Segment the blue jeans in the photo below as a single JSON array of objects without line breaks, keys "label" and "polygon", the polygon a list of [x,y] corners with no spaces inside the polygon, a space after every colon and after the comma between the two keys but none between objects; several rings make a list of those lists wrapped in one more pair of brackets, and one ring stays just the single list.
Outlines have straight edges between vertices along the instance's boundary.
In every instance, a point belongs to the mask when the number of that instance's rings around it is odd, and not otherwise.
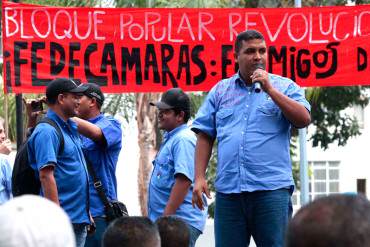
[{"label": "blue jeans", "polygon": [[189,247],[194,247],[197,239],[199,238],[200,234],[202,234],[202,232],[196,228],[188,224],[187,224],[189,231],[190,238],[189,243]]},{"label": "blue jeans", "polygon": [[105,218],[101,217],[95,217],[93,218],[96,225],[96,229],[94,234],[88,234],[86,240],[85,247],[101,247],[102,245],[103,234],[108,225]]},{"label": "blue jeans", "polygon": [[290,217],[291,210],[290,205],[290,199],[291,195],[289,189],[279,189],[272,191],[266,191],[246,192],[234,194],[230,194],[216,193],[215,216],[215,235],[216,247],[229,247],[232,242],[232,247],[242,247],[249,246],[250,238],[252,236],[258,247],[280,247],[284,246],[284,237],[286,226]]},{"label": "blue jeans", "polygon": [[84,247],[85,241],[86,241],[87,231],[86,224],[72,224],[74,233],[75,234],[76,242],[76,247]]}]

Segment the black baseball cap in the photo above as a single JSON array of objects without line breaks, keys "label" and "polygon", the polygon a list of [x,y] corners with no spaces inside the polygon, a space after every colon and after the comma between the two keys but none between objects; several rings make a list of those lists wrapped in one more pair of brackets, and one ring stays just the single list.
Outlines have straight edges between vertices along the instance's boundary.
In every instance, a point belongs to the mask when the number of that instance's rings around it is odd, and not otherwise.
[{"label": "black baseball cap", "polygon": [[46,92],[46,96],[48,101],[52,100],[57,98],[59,94],[66,93],[82,93],[83,91],[73,79],[61,78],[57,78],[52,81],[47,85]]},{"label": "black baseball cap", "polygon": [[160,101],[156,102],[150,102],[150,105],[159,107],[157,108],[159,109],[172,109],[176,108],[186,110],[190,110],[190,100],[187,94],[183,92],[184,91],[180,88],[172,88],[163,93],[163,94]]},{"label": "black baseball cap", "polygon": [[102,106],[105,98],[104,95],[101,90],[99,85],[98,85],[94,83],[87,83],[85,84],[81,84],[79,87],[83,89],[83,94],[90,98],[95,98],[97,102]]}]

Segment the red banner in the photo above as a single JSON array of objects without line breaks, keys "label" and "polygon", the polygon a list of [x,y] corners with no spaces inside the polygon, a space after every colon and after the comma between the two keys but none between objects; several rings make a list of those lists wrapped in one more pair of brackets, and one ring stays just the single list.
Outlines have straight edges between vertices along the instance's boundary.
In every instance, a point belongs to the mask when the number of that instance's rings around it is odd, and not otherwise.
[{"label": "red banner", "polygon": [[370,84],[370,5],[339,7],[256,9],[235,9],[111,8],[67,8],[26,5],[3,2],[3,35],[5,92],[21,93],[42,92],[47,82],[56,77],[70,77],[85,82],[96,82],[108,93],[135,92],[158,92],[177,86],[189,91],[207,91],[218,81],[235,73],[235,67],[233,55],[233,44],[237,33],[247,29],[257,29],[264,34],[268,48],[268,71],[290,77],[302,86],[332,86]]}]

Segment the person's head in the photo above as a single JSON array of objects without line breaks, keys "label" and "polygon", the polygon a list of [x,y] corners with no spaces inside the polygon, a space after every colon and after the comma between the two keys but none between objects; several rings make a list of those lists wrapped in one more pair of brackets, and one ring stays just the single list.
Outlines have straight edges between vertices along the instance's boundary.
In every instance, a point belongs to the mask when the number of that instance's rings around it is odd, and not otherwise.
[{"label": "person's head", "polygon": [[250,81],[250,77],[253,73],[258,67],[266,68],[267,53],[267,49],[264,37],[261,33],[255,30],[248,30],[238,34],[235,41],[234,49],[234,53],[235,61],[239,66],[239,70],[244,80],[248,82]]},{"label": "person's head", "polygon": [[104,102],[104,95],[98,85],[94,83],[86,83],[88,84],[83,84],[78,87],[82,88],[84,90],[81,97],[80,98],[80,104],[78,110],[78,115],[80,118],[87,119],[97,116],[100,112],[102,106]]},{"label": "person's head", "polygon": [[161,247],[170,247],[174,246],[181,247],[187,247],[189,246],[190,236],[189,230],[186,224],[180,219],[176,217],[170,216],[165,216],[167,217],[162,217],[158,218],[156,222],[155,222],[158,228],[161,239]]},{"label": "person's head", "polygon": [[149,218],[145,217],[122,217],[113,221],[108,227],[105,232],[103,236],[103,247],[160,247],[161,242],[158,230],[156,226]]},{"label": "person's head", "polygon": [[50,201],[42,197],[34,195],[24,195],[13,199],[0,206],[0,232],[0,246],[5,247],[75,247],[75,238],[69,218],[62,208]]},{"label": "person's head", "polygon": [[58,110],[67,118],[75,116],[77,114],[77,110],[79,103],[79,96],[83,91],[83,89],[79,87],[72,79],[62,78],[57,78],[52,81],[47,85],[46,92],[46,99],[48,106],[54,110]]},{"label": "person's head", "polygon": [[5,141],[6,137],[6,135],[4,127],[4,119],[0,117],[0,144]]},{"label": "person's head", "polygon": [[286,240],[286,247],[330,247],[334,246],[339,247],[357,247],[370,246],[370,202],[364,196],[348,195],[334,195],[318,199],[300,209],[290,222],[288,228]]},{"label": "person's head", "polygon": [[158,116],[159,124],[159,128],[167,131],[171,131],[182,124],[187,123],[190,117],[190,99],[188,95],[180,88],[172,88],[163,93],[160,101],[156,102],[151,102],[150,104],[157,107],[159,111]]}]

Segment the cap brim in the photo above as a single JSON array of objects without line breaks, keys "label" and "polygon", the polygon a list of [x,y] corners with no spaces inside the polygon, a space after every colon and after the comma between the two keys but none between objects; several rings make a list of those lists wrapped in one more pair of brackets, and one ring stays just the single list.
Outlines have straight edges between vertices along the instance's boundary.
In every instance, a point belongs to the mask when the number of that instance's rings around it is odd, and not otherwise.
[{"label": "cap brim", "polygon": [[172,109],[173,107],[163,102],[159,101],[160,102],[150,102],[151,107],[152,106],[155,106],[159,109],[164,109],[162,110],[168,109]]},{"label": "cap brim", "polygon": [[88,88],[89,87],[84,84],[82,84],[77,87],[69,91],[71,93],[84,93]]}]

